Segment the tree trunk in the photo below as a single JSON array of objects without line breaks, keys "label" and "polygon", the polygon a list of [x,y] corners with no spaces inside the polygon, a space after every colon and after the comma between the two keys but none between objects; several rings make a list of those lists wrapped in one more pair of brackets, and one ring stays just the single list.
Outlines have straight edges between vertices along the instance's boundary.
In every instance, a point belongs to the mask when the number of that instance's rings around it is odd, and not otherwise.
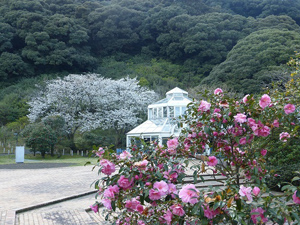
[{"label": "tree trunk", "polygon": [[54,156],[54,145],[51,145],[50,149],[50,153],[53,158]]},{"label": "tree trunk", "polygon": [[74,141],[75,133],[76,132],[69,134],[68,133],[68,138],[70,142],[70,146],[68,146],[72,149],[70,150],[76,151],[77,149]]}]

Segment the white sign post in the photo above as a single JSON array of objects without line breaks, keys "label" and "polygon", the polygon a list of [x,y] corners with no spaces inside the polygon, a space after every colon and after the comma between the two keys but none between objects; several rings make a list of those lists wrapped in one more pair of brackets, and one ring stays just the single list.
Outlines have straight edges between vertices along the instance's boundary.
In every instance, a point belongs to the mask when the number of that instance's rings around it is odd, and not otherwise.
[{"label": "white sign post", "polygon": [[23,146],[16,146],[15,159],[16,157],[15,161],[16,159],[16,163],[24,163],[25,149],[25,147]]}]

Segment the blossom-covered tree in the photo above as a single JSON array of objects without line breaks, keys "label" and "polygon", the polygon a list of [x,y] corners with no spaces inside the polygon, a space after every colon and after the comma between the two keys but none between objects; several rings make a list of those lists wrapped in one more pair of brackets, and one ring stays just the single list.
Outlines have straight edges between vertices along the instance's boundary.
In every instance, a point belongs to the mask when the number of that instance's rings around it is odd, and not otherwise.
[{"label": "blossom-covered tree", "polygon": [[[72,74],[63,78],[47,81],[46,84],[28,104],[30,105],[30,113],[28,116],[31,122],[50,116],[60,116],[64,118],[65,122],[65,127],[68,134],[68,138],[72,141],[77,130],[79,130],[83,132],[98,128],[105,129],[113,129],[117,132],[123,132],[135,125],[141,120],[140,116],[145,110],[148,104],[152,102],[156,99],[156,94],[152,91],[144,87],[139,86],[138,81],[127,77],[119,80],[114,80],[101,77],[96,74],[78,75]],[[75,148],[74,143],[72,147]]]},{"label": "blossom-covered tree", "polygon": [[[101,202],[108,212],[107,216],[118,225],[127,225],[136,224],[140,225],[153,224],[181,225],[188,224],[264,224],[268,222],[276,224],[294,223],[299,224],[300,187],[289,185],[282,187],[282,196],[274,196],[266,184],[266,178],[271,174],[266,165],[266,157],[272,136],[276,135],[278,142],[284,145],[299,131],[299,104],[284,96],[273,96],[268,93],[261,96],[248,95],[241,99],[229,98],[221,89],[217,89],[212,93],[203,93],[203,100],[191,103],[183,120],[187,126],[179,138],[170,139],[165,147],[154,143],[146,147],[133,146],[130,152],[123,152],[120,156],[108,149],[101,148],[94,153],[99,157],[100,167],[99,172],[108,175],[95,182],[95,186],[99,191],[99,201],[91,207],[96,213]],[[184,179],[188,173],[193,174],[194,182],[204,181],[203,174],[207,173],[226,177],[223,187],[209,187],[205,189],[198,189],[196,184],[185,184]],[[212,150],[212,155],[206,157],[205,152],[208,145]],[[200,163],[190,166],[190,159]],[[300,180],[297,176],[292,181]],[[287,204],[290,200],[294,205]]]}]

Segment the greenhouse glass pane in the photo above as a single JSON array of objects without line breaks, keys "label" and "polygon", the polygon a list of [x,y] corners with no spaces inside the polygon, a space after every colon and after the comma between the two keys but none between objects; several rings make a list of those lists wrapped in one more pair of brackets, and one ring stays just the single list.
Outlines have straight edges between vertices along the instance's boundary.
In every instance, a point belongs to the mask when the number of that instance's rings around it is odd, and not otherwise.
[{"label": "greenhouse glass pane", "polygon": [[175,117],[181,116],[180,115],[180,107],[175,107]]},{"label": "greenhouse glass pane", "polygon": [[173,118],[174,116],[174,107],[173,106],[169,106],[169,117]]},{"label": "greenhouse glass pane", "polygon": [[162,118],[162,108],[160,108],[162,107],[158,108],[158,118]]},{"label": "greenhouse glass pane", "polygon": [[166,118],[167,116],[167,107],[163,107],[163,117]]},{"label": "greenhouse glass pane", "polygon": [[153,109],[151,107],[149,110],[149,119],[152,119],[153,117]]}]

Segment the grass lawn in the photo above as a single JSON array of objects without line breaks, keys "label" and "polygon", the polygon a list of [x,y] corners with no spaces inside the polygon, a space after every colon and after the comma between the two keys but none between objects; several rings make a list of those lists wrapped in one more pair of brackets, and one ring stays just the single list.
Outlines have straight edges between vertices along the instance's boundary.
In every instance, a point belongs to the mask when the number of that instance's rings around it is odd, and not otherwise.
[{"label": "grass lawn", "polygon": [[[96,158],[92,157],[84,157],[76,155],[72,156],[67,155],[59,157],[59,159],[57,156],[51,157],[50,155],[46,155],[44,159],[39,155],[34,156],[31,154],[29,155],[25,155],[25,163],[72,163],[76,163],[76,166],[82,166],[86,164],[86,162],[91,162],[92,164],[96,164],[97,160]],[[10,154],[12,155],[0,155],[0,164],[15,164],[15,155],[14,155]]]}]

